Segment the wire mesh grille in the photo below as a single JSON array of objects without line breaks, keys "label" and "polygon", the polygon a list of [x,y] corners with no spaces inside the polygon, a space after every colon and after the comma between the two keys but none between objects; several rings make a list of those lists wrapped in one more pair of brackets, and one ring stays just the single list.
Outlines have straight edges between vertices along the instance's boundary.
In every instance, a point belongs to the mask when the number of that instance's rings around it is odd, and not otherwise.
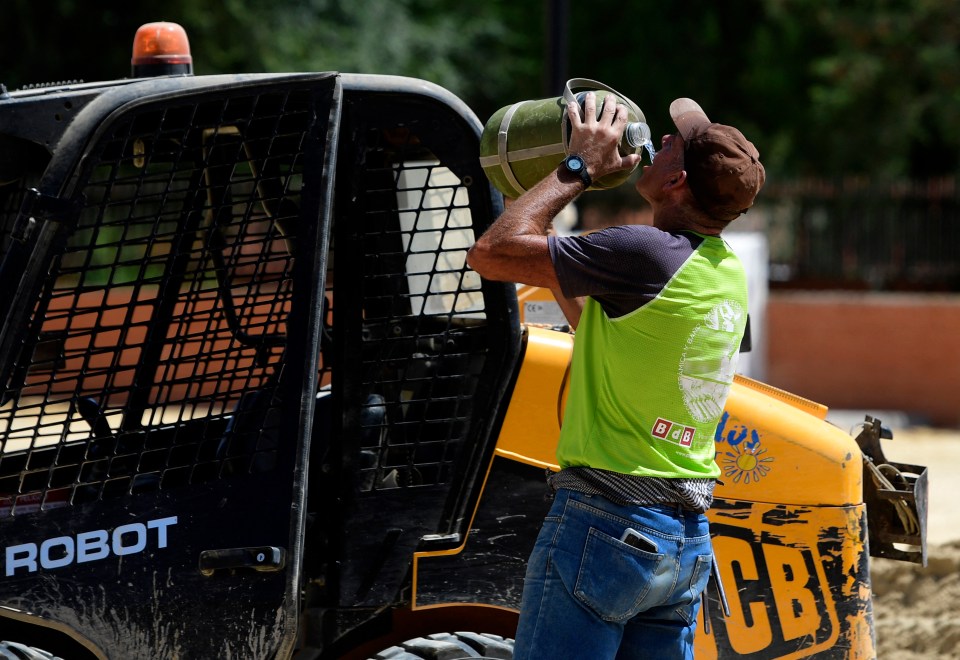
[{"label": "wire mesh grille", "polygon": [[[361,370],[360,463],[362,486],[366,491],[450,484],[475,412],[475,401],[489,346],[479,277],[466,266],[466,251],[474,242],[473,222],[466,183],[424,148],[417,134],[394,130],[368,136],[370,148],[362,178],[363,228],[359,238],[363,246],[363,321]],[[375,156],[380,148],[391,155],[379,162]]]},{"label": "wire mesh grille", "polygon": [[[308,135],[316,114],[309,94],[290,91],[153,104],[125,114],[103,135],[78,183],[84,202],[78,221],[45,282],[0,409],[0,517],[273,470],[278,460],[280,425],[289,419],[280,385],[287,352],[287,325],[294,295],[294,265]],[[474,238],[470,171],[481,172],[462,145],[441,145],[446,124],[433,119],[369,128],[383,112],[368,114],[345,147],[357,171],[339,170],[351,191],[343,217],[337,212],[328,268],[314,438],[339,429],[347,463],[356,466],[357,488],[366,492],[450,485],[471,455],[464,449],[482,415],[485,380],[501,376],[485,372],[492,341],[479,277],[466,266],[466,253]],[[339,358],[345,372],[334,380],[331,365]],[[451,139],[471,138],[454,125]],[[453,153],[471,163],[445,161]],[[338,399],[332,387],[347,385]]]},{"label": "wire mesh grille", "polygon": [[160,107],[151,105],[125,114],[102,138],[80,183],[85,204],[63,252],[55,261],[31,318],[31,326],[0,406],[0,433],[4,439],[0,461],[0,516],[230,477],[235,474],[272,469],[276,461],[279,408],[278,382],[286,343],[286,325],[293,295],[292,250],[296,240],[304,140],[313,116],[309,95],[279,91],[239,97],[191,99]]}]

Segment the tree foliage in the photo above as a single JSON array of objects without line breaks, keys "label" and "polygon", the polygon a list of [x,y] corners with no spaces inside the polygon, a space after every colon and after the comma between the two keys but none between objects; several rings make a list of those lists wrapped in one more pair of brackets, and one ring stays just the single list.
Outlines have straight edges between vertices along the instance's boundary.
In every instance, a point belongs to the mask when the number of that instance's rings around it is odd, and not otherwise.
[{"label": "tree foliage", "polygon": [[824,154],[843,170],[873,168],[878,174],[928,176],[957,171],[960,146],[960,9],[955,2],[935,0],[833,1],[807,5],[798,0],[792,0],[789,5],[804,8],[811,14],[812,27],[830,36],[829,48],[812,63],[815,79],[810,91],[812,125],[835,141]]},{"label": "tree foliage", "polygon": [[117,78],[128,75],[131,39],[138,25],[156,19],[183,23],[190,35],[197,73],[330,70],[407,75],[429,79],[459,94],[484,119],[502,106],[523,98],[541,98],[548,42],[546,11],[569,11],[566,68],[572,77],[596,78],[623,92],[643,108],[656,135],[672,130],[666,107],[677,96],[695,97],[715,120],[739,126],[759,145],[770,172],[781,176],[803,174],[889,177],[957,174],[960,166],[960,10],[955,2],[939,0],[741,0],[721,3],[709,0],[574,3],[564,0],[516,3],[502,0],[466,4],[449,0],[166,0],[160,13],[155,5],[118,0],[2,0],[0,18],[8,29],[0,45],[0,80],[10,88],[52,80]]}]

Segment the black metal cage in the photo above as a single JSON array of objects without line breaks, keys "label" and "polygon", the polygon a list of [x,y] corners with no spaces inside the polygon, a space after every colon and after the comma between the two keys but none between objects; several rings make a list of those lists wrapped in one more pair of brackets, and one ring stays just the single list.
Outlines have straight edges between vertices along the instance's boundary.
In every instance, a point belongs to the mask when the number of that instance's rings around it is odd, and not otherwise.
[{"label": "black metal cage", "polygon": [[[6,317],[0,337],[0,524],[17,539],[53,537],[40,561],[7,568],[20,599],[37,585],[35,572],[59,571],[78,587],[75,599],[48,601],[46,590],[25,598],[31,607],[74,611],[86,601],[82,592],[121,568],[106,556],[84,579],[73,577],[67,529],[108,531],[134,518],[163,521],[177,547],[151,557],[151,570],[168,570],[167,595],[144,600],[135,617],[148,622],[164,611],[198,612],[212,593],[228,594],[234,583],[212,576],[246,567],[244,547],[261,546],[277,560],[248,582],[250,614],[232,609],[224,629],[244,619],[291,637],[299,593],[305,607],[386,605],[403,601],[414,551],[449,546],[462,540],[493,453],[494,432],[521,348],[513,287],[483,281],[466,265],[466,252],[499,209],[477,159],[479,123],[448,93],[386,78],[319,75],[270,79],[164,80],[108,90],[102,99],[86,91],[84,110],[59,140],[77,153],[58,152],[14,180],[0,181],[0,237],[5,275],[16,274],[0,298]],[[284,603],[286,624],[276,624],[276,603]],[[197,556],[218,559],[198,572]]]}]

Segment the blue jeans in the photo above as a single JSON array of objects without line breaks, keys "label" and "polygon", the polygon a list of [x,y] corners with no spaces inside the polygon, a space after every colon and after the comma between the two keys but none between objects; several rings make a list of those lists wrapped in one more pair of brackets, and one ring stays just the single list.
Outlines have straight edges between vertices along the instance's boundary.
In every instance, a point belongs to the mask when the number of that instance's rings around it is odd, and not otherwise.
[{"label": "blue jeans", "polygon": [[[514,660],[604,660],[693,658],[693,644],[701,596],[710,575],[712,549],[706,516],[671,505],[620,506],[600,496],[559,489],[528,562],[514,655]],[[634,528],[641,536],[638,548],[619,541],[626,528]]]}]

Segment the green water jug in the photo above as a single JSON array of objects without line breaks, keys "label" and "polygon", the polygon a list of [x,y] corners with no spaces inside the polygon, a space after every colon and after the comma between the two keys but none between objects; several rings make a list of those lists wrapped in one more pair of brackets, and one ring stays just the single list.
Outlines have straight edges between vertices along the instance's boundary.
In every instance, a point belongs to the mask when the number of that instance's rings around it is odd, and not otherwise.
[{"label": "green water jug", "polygon": [[[567,154],[570,124],[567,114],[567,103],[577,101],[582,106],[582,98],[586,91],[596,91],[598,114],[607,93],[613,93],[628,109],[628,123],[619,146],[621,155],[640,153],[650,142],[650,130],[640,109],[628,98],[603,84],[590,79],[576,78],[567,81],[562,97],[523,101],[499,109],[486,123],[480,139],[480,162],[489,179],[499,191],[509,198],[516,198],[557,168]],[[609,174],[594,181],[591,190],[608,189],[618,186],[625,182],[633,170],[625,170]],[[586,90],[578,95],[573,92],[580,89]]]}]

